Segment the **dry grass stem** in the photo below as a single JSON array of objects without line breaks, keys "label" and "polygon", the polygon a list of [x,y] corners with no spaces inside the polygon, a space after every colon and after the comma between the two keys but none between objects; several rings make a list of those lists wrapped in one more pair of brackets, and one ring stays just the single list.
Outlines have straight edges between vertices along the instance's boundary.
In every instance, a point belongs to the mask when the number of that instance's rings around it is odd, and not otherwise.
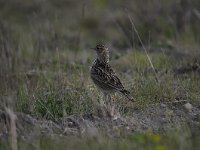
[{"label": "dry grass stem", "polygon": [[132,18],[128,12],[127,11],[128,17],[135,32],[142,46],[142,47],[144,50],[150,64],[154,72],[155,78],[158,83],[159,83],[159,80],[154,66],[148,53],[144,45],[138,32],[136,28],[132,19]]},{"label": "dry grass stem", "polygon": [[10,108],[6,108],[6,111],[10,119],[10,139],[11,149],[13,150],[17,150],[18,149],[17,146],[17,138],[16,123],[16,119],[17,119],[15,114],[14,113]]}]

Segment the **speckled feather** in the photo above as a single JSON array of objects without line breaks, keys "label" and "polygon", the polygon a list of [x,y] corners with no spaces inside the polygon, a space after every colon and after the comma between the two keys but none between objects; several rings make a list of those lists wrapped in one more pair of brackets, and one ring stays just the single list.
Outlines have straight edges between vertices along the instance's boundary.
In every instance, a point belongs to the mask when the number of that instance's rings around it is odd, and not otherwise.
[{"label": "speckled feather", "polygon": [[109,64],[100,62],[97,58],[94,63],[91,69],[91,77],[95,84],[96,82],[97,86],[103,90],[116,91],[121,91],[125,90],[119,78],[118,78],[113,70]]},{"label": "speckled feather", "polygon": [[115,92],[119,92],[126,96],[129,100],[134,101],[134,99],[130,94],[130,92],[125,89],[120,80],[109,64],[109,52],[107,48],[102,45],[97,45],[95,49],[97,53],[97,58],[94,63],[91,69],[91,77],[94,83],[105,93]]}]

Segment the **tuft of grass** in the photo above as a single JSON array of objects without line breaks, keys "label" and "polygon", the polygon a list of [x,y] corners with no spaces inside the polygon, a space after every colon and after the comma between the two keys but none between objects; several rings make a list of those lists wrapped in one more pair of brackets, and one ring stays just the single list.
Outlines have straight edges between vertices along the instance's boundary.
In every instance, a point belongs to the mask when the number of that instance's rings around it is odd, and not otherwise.
[{"label": "tuft of grass", "polygon": [[18,82],[17,93],[17,102],[18,100],[17,105],[17,111],[18,111],[26,113],[30,113],[30,108],[29,110],[30,106],[29,108],[30,104],[29,97],[28,88],[26,82],[21,79],[20,78]]},{"label": "tuft of grass", "polygon": [[[136,69],[137,71],[142,72],[146,69],[151,69],[150,65],[145,53],[140,51],[135,51],[133,52],[129,52],[128,55],[125,55],[120,58],[119,59],[115,61],[114,66],[116,66],[120,69],[127,70],[129,69],[134,70]],[[149,56],[151,59],[155,69],[158,70],[168,69],[172,67],[173,63],[173,59],[172,59],[168,56],[162,53],[150,53]]]}]

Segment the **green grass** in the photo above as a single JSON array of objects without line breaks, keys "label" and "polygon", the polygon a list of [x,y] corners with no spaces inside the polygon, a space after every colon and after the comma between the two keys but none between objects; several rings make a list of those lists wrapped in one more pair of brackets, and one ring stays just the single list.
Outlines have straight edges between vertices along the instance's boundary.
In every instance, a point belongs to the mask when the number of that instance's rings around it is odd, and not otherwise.
[{"label": "green grass", "polygon": [[[35,75],[23,76],[18,76],[17,97],[17,109],[22,112],[29,113],[38,117],[44,117],[47,119],[55,119],[63,116],[63,114],[68,115],[90,113],[94,112],[94,99],[98,100],[101,94],[96,88],[92,82],[89,75],[89,66],[91,65],[91,61],[82,64],[82,60],[78,60],[78,62],[74,64],[64,64],[60,62],[64,60],[54,59],[55,55],[51,55],[54,57],[48,59],[55,60],[47,65],[42,65],[40,69],[36,70]],[[154,53],[150,54],[151,59],[154,66],[157,71],[157,75],[160,83],[156,82],[154,74],[145,54],[142,52],[131,52],[127,55],[125,55],[118,59],[111,61],[112,65],[122,80],[126,88],[130,90],[132,95],[136,98],[135,106],[144,109],[150,104],[164,103],[173,102],[177,98],[188,101],[195,104],[199,104],[199,94],[200,88],[197,83],[198,74],[193,73],[188,75],[191,78],[176,76],[173,72],[173,64],[175,60],[166,55],[159,53]],[[127,99],[118,95],[117,96],[116,104],[122,109],[127,105]],[[132,70],[130,73],[126,73],[126,70]],[[64,51],[59,51],[62,56],[62,52],[65,53]],[[92,94],[90,93],[93,88]]]}]

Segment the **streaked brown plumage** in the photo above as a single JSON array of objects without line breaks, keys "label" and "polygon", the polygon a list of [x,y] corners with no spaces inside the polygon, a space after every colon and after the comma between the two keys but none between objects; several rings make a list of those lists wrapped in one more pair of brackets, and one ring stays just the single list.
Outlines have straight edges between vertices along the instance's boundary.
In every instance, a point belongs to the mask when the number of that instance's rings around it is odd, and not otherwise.
[{"label": "streaked brown plumage", "polygon": [[97,86],[97,87],[101,89],[102,92],[106,95],[111,93],[116,92],[120,93],[127,97],[129,100],[134,101],[134,99],[130,94],[130,92],[125,89],[120,80],[115,73],[109,63],[109,53],[108,48],[103,45],[99,44],[93,49],[96,51],[97,55],[97,57],[91,69],[91,77],[93,81]]}]

